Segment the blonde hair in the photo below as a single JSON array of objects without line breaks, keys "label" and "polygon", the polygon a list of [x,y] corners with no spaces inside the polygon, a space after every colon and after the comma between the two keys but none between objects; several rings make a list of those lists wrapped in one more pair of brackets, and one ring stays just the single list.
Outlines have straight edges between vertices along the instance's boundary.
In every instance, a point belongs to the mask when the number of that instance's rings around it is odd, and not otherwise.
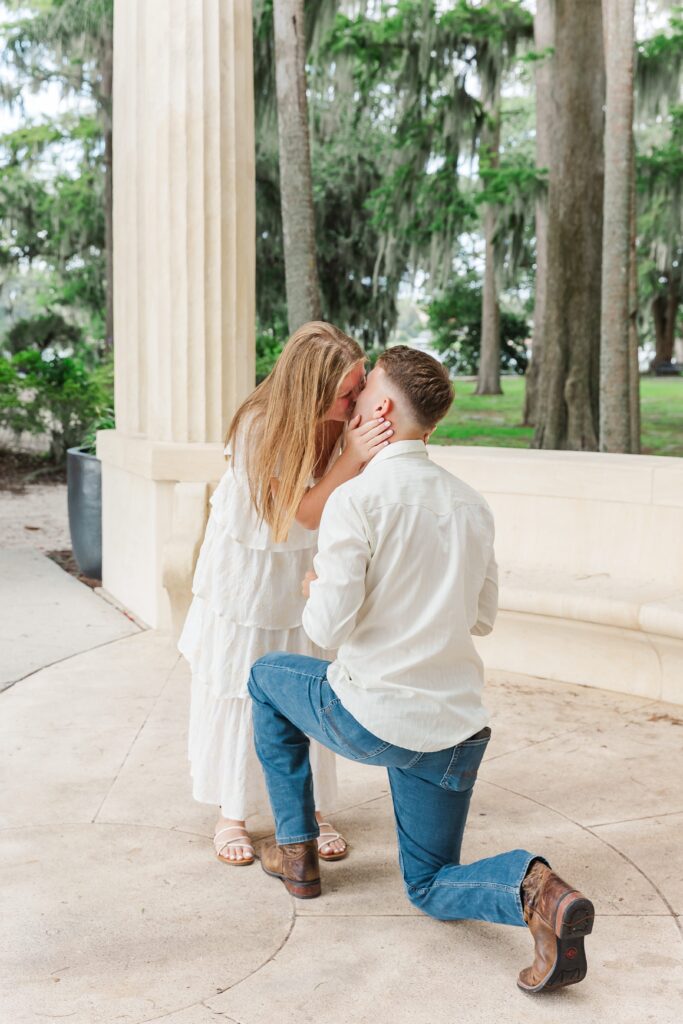
[{"label": "blonde hair", "polygon": [[[336,327],[321,320],[305,324],[291,335],[270,374],[241,405],[232,420],[226,440],[233,445],[233,460],[236,452],[236,443],[241,426],[240,444],[245,441],[244,429],[248,426],[249,436],[245,461],[251,498],[259,517],[269,525],[276,543],[286,539],[316,463],[316,428],[334,402],[343,379],[352,368],[365,358],[360,345]],[[271,483],[273,477],[278,477],[278,487],[274,493]]]}]

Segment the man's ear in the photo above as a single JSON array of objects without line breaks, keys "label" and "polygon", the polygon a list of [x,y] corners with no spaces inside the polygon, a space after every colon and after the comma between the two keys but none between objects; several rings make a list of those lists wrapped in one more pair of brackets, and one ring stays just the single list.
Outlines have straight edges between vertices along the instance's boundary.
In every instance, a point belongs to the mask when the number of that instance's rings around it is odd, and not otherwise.
[{"label": "man's ear", "polygon": [[428,443],[429,439],[436,429],[436,424],[426,432],[423,436],[423,440],[426,445]]},{"label": "man's ear", "polygon": [[373,414],[376,418],[387,417],[394,407],[394,403],[389,396],[385,396],[382,400],[377,403],[373,410]]}]

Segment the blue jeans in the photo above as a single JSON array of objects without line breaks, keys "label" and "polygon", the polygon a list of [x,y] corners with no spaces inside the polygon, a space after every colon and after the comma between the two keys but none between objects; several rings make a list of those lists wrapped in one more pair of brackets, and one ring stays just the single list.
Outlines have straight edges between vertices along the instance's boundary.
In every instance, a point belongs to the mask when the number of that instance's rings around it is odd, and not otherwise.
[{"label": "blue jeans", "polygon": [[345,709],[327,681],[328,662],[300,655],[276,652],[257,660],[250,675],[249,689],[253,702],[253,724],[256,750],[264,772],[276,825],[276,842],[281,845],[307,841],[318,836],[309,753],[309,736],[340,755],[357,762],[387,767],[390,782],[398,839],[400,865],[409,901],[425,913],[440,920],[474,919],[523,926],[521,883],[532,861],[545,859],[524,850],[515,850],[465,865],[460,864],[460,850],[473,787],[490,735],[489,728],[454,747],[435,752],[420,753],[395,746],[370,733]]}]

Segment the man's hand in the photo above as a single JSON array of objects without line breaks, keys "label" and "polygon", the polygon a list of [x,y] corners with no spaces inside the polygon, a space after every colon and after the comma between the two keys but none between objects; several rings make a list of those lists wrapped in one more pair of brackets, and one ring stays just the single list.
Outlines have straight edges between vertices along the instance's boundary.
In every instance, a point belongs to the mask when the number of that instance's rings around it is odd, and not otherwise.
[{"label": "man's hand", "polygon": [[358,471],[364,466],[383,448],[389,443],[389,439],[393,434],[390,421],[385,419],[373,419],[361,425],[361,416],[356,416],[350,421],[346,434],[345,447],[343,456],[352,461]]},{"label": "man's hand", "polygon": [[307,599],[310,597],[310,584],[317,579],[316,573],[312,571],[308,571],[301,583],[301,591],[303,596]]}]

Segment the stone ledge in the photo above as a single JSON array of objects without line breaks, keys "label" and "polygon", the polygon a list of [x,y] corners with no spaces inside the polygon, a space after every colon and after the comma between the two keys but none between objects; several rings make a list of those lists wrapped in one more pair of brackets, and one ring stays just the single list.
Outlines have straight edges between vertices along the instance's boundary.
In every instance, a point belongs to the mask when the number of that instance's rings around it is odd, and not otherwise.
[{"label": "stone ledge", "polygon": [[500,608],[509,611],[541,615],[647,632],[683,639],[683,603],[679,589],[652,581],[617,580],[607,574],[573,575],[552,572],[508,569],[501,574],[500,589]]},{"label": "stone ledge", "polygon": [[610,691],[683,705],[683,640],[671,635],[605,624],[578,618],[562,617],[502,608],[491,636],[476,639],[477,648],[488,670],[531,676],[580,686],[595,687]]},{"label": "stone ledge", "polygon": [[149,480],[167,482],[205,483],[219,480],[226,468],[223,443],[199,443],[150,441],[146,438],[127,436],[115,430],[98,431],[97,438],[97,456],[106,464]]}]

